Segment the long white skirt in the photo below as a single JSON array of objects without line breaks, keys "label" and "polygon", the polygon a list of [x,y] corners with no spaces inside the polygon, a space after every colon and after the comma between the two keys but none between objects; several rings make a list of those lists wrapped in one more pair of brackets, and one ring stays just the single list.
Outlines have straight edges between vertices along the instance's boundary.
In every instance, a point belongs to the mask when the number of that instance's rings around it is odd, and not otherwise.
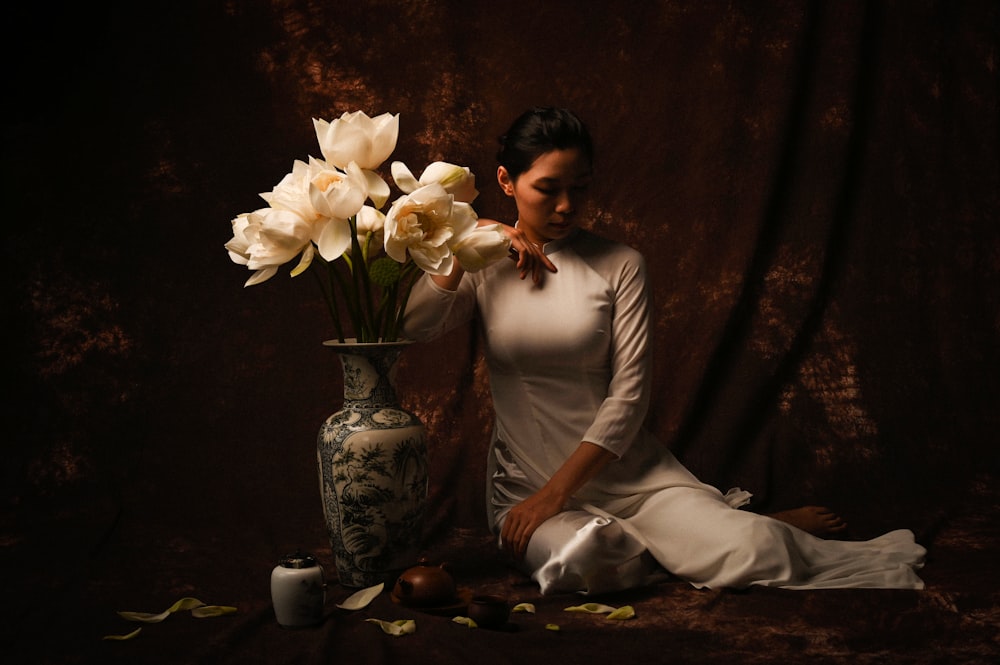
[{"label": "long white skirt", "polygon": [[[749,493],[732,490],[726,495],[706,485],[701,487],[671,487],[602,507],[587,505],[558,514],[541,525],[531,537],[523,565],[544,593],[576,592],[594,594],[647,585],[673,574],[700,588],[741,588],[757,585],[794,589],[859,588],[922,589],[924,584],[915,571],[922,567],[926,552],[909,530],[897,530],[868,541],[824,540],[776,519],[739,509],[749,498]],[[497,533],[510,507],[517,503],[525,488],[515,481],[513,486],[494,476],[493,504]]]}]

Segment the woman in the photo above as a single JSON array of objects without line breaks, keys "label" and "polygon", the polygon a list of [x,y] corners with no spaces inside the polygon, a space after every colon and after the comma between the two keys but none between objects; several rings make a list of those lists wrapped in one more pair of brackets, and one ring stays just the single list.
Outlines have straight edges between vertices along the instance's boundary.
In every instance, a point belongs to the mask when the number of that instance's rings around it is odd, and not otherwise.
[{"label": "woman", "polygon": [[648,584],[671,572],[698,587],[744,587],[755,584],[789,588],[866,587],[923,588],[914,570],[922,565],[924,550],[907,530],[895,531],[867,543],[819,539],[793,523],[818,531],[842,529],[838,518],[821,509],[808,508],[777,519],[736,509],[747,502],[750,494],[733,489],[726,495],[696,479],[661,443],[642,428],[650,393],[650,320],[645,261],[636,250],[598,237],[579,227],[582,206],[591,175],[593,148],[588,131],[576,116],[563,109],[535,108],[520,116],[501,139],[497,179],[503,191],[517,203],[518,220],[509,233],[518,258],[515,266],[503,261],[474,274],[456,268],[449,276],[425,276],[412,293],[405,326],[409,337],[424,341],[477,317],[484,337],[496,418],[489,459],[488,511],[501,545],[546,592],[598,593]]}]

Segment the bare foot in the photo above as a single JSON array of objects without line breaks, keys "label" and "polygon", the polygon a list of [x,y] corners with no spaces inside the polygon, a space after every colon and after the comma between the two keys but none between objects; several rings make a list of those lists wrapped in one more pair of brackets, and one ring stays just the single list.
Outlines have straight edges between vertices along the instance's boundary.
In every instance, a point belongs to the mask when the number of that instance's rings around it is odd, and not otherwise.
[{"label": "bare foot", "polygon": [[813,535],[823,537],[840,533],[846,530],[847,526],[843,519],[828,508],[816,506],[805,506],[799,508],[773,513],[768,516],[792,525]]}]

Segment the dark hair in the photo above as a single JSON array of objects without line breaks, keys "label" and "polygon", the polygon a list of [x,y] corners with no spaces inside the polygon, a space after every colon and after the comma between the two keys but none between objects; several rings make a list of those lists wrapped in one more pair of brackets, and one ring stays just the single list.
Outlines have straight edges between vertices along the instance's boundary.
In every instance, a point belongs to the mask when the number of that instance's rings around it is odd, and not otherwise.
[{"label": "dark hair", "polygon": [[512,179],[517,179],[523,172],[527,171],[539,156],[553,150],[580,149],[589,162],[593,162],[593,146],[590,134],[586,126],[577,116],[567,109],[548,107],[535,107],[521,114],[512,124],[506,133],[499,138],[500,148],[497,154],[498,163],[505,168]]}]

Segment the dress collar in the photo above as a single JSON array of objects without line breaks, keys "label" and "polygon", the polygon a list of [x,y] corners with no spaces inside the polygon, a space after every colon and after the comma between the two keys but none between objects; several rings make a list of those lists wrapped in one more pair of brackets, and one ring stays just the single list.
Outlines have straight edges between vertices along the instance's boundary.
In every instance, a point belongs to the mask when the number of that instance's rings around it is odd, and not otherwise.
[{"label": "dress collar", "polygon": [[[575,226],[566,237],[546,242],[542,245],[542,250],[545,255],[550,255],[559,251],[573,242],[579,234],[580,228]],[[515,222],[515,228],[517,228],[519,222]]]}]

